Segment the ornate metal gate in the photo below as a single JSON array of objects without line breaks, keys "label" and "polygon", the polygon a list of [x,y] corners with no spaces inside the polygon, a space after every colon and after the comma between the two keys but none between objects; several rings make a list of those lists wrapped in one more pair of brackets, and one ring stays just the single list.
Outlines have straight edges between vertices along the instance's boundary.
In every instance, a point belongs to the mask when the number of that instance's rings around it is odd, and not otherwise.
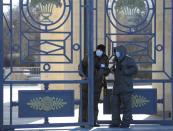
[{"label": "ornate metal gate", "polygon": [[[128,55],[132,56],[136,61],[138,65],[139,71],[134,81],[134,85],[135,91],[133,97],[133,104],[132,106],[134,115],[134,119],[133,123],[144,123],[171,124],[173,118],[172,115],[172,97],[173,99],[172,92],[173,92],[172,85],[172,6],[172,1],[164,0],[95,0],[95,23],[96,27],[95,36],[95,43],[105,43],[107,47],[107,53],[110,58],[110,66],[113,55],[113,51],[112,49],[118,45],[124,45],[128,51]],[[106,101],[104,108],[105,108],[104,113],[109,114],[110,112],[109,107],[109,103]],[[145,118],[140,119],[137,114],[147,114]],[[107,80],[111,83],[113,78],[110,75]],[[103,120],[99,121],[104,123],[109,121],[101,121]],[[104,25],[104,29],[100,28]]]},{"label": "ornate metal gate", "polygon": [[[16,1],[10,0],[3,0],[3,3],[1,0],[1,15],[3,11],[1,29],[3,33],[3,38],[1,38],[1,62],[1,96],[1,107],[0,105],[1,113],[0,117],[1,129],[5,130],[8,128],[15,129],[13,128],[40,127],[51,127],[76,125],[93,125],[93,118],[92,104],[93,92],[92,87],[93,77],[90,77],[86,80],[81,79],[79,75],[80,71],[78,67],[84,55],[84,38],[89,44],[85,46],[85,51],[89,53],[88,70],[89,76],[93,76],[92,73],[93,69],[92,54],[93,50],[92,45],[92,10],[88,7],[92,7],[92,0],[85,2],[82,0],[20,0]],[[80,110],[79,108],[82,103],[80,100],[81,93],[80,92],[80,84],[84,83],[88,83],[89,87],[89,105],[88,122],[82,122],[79,115]],[[84,33],[84,25],[88,27]],[[84,22],[84,17],[88,19]],[[84,10],[87,15],[84,16]],[[50,117],[58,117],[57,119]]]},{"label": "ornate metal gate", "polygon": [[[0,2],[0,18],[1,31],[3,35],[0,35],[1,42],[0,47],[0,118],[1,129],[10,128],[30,128],[66,126],[93,125],[93,120],[93,87],[93,51],[96,45],[105,43],[107,49],[107,53],[110,58],[110,65],[112,64],[111,60],[113,56],[112,49],[118,45],[125,45],[129,53],[137,62],[140,70],[134,82],[137,94],[134,94],[135,101],[134,105],[137,109],[138,114],[147,114],[144,119],[140,119],[139,115],[134,116],[134,123],[143,123],[171,124],[173,119],[172,113],[173,99],[173,90],[172,86],[173,82],[172,53],[173,29],[172,25],[173,17],[173,2],[169,0],[49,0],[17,0],[16,3],[11,0],[4,0]],[[88,122],[82,122],[78,114],[83,111],[79,108],[82,104],[80,99],[82,94],[80,84],[88,83],[89,87],[88,115],[89,119]],[[79,75],[80,71],[78,67],[85,53],[88,53],[88,80],[82,80]],[[112,76],[107,77],[110,87],[112,82]],[[100,119],[99,123],[108,123],[111,121]],[[150,112],[143,112],[150,109],[154,109]]]}]

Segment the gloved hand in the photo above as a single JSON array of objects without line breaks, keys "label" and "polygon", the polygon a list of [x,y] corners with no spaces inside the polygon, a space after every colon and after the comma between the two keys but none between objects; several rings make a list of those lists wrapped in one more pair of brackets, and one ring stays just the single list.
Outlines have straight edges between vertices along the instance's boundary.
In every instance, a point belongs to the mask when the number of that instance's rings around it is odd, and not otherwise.
[{"label": "gloved hand", "polygon": [[100,64],[99,63],[95,65],[95,68],[98,69],[104,69],[106,66],[104,63]]},{"label": "gloved hand", "polygon": [[100,64],[95,64],[95,68],[98,69],[100,69]]},{"label": "gloved hand", "polygon": [[105,64],[101,64],[100,67],[101,68],[105,68],[106,67]]}]

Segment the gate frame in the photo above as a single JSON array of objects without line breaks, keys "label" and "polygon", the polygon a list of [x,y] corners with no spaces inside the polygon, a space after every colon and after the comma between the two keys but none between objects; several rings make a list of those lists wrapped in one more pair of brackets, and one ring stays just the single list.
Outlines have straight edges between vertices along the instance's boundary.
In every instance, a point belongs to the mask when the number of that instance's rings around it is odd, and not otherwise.
[{"label": "gate frame", "polygon": [[0,38],[0,129],[2,129],[3,125],[3,0],[1,0],[0,3],[0,29],[1,33]]},{"label": "gate frame", "polygon": [[[93,77],[94,77],[93,70],[94,70],[93,63],[93,57],[94,39],[93,41],[94,33],[93,35],[94,25],[94,17],[93,13],[94,1],[92,0],[86,0],[86,6],[83,7],[86,9],[86,23],[85,25],[87,30],[85,31],[86,35],[86,39],[85,40],[89,43],[87,47],[87,50],[89,54],[88,57],[88,66],[89,64],[88,71],[88,75],[92,77],[88,77],[88,81],[87,82],[89,86],[88,92],[88,122],[80,122],[80,121],[77,123],[65,123],[49,124],[46,117],[45,118],[45,122],[42,124],[29,124],[15,125],[11,124],[7,125],[4,125],[3,120],[4,120],[3,115],[3,89],[4,84],[9,84],[10,86],[10,88],[12,88],[12,84],[28,84],[33,83],[46,84],[46,85],[51,83],[52,84],[67,84],[71,83],[73,84],[80,83],[78,84],[86,83],[82,80],[74,80],[76,81],[68,80],[64,80],[54,81],[52,80],[48,81],[44,81],[40,80],[32,82],[28,81],[4,81],[3,76],[3,0],[1,0],[0,3],[0,27],[0,31],[2,32],[0,36],[0,46],[0,129],[5,130],[13,130],[16,128],[36,128],[53,127],[72,126],[77,126],[84,125],[93,126],[94,124],[94,109],[89,107],[93,107],[94,105],[93,98],[94,100]],[[10,5],[12,1],[13,0],[10,0]],[[12,8],[11,11],[9,12],[12,12]],[[78,0],[80,1],[82,0]]]},{"label": "gate frame", "polygon": [[[169,80],[161,80],[163,79],[157,80],[134,80],[135,83],[139,83],[143,82],[148,83],[153,82],[165,84],[166,83],[170,83],[171,85],[171,96],[172,94],[171,99],[172,97],[171,101],[172,99],[171,105],[172,103],[171,107],[172,107],[171,113],[171,117],[170,120],[133,120],[131,124],[153,124],[168,125],[173,125],[173,1],[171,1],[171,7],[167,8],[168,10],[169,8],[172,14],[171,15],[172,19],[171,17],[171,26],[172,24],[171,30],[172,28],[171,35],[171,60],[172,58],[171,63],[171,79]],[[99,124],[110,124],[111,121],[107,120],[101,120],[97,122],[99,122]],[[105,18],[107,14],[106,15],[106,11],[105,9],[104,16]],[[108,82],[113,82],[112,80],[108,80]],[[165,9],[164,8],[164,12],[163,14],[165,15],[164,13],[165,13]],[[105,7],[106,5],[106,0],[105,1]],[[167,0],[162,0],[165,1]],[[104,28],[106,28],[105,26]],[[106,27],[106,24],[105,25]]]},{"label": "gate frame", "polygon": [[[173,120],[173,0],[171,6],[172,12],[171,10],[172,15],[172,19],[171,23],[172,27],[171,30],[172,28],[171,37],[172,37],[171,40],[172,40],[171,43],[171,60],[172,58],[171,62],[171,66],[172,64],[171,69],[171,74],[172,76],[171,81],[172,87],[171,91],[172,95],[172,115],[171,113],[172,117],[172,122]],[[171,124],[173,125],[173,121]]]},{"label": "gate frame", "polygon": [[[88,80],[88,84],[90,85],[88,91],[89,91],[88,95],[88,112],[89,110],[88,116],[89,120],[88,122],[91,127],[94,123],[94,113],[92,108],[89,108],[94,106],[93,99],[94,94],[93,93],[93,71],[94,69],[92,65],[93,65],[93,47],[94,43],[93,39],[94,35],[93,29],[94,30],[94,18],[93,12],[94,14],[94,10],[93,6],[94,2],[93,0],[87,0],[87,22],[86,26],[88,27],[86,32],[87,34],[87,39],[89,43],[88,49],[89,55],[88,54],[89,66],[88,75],[92,77],[89,77]],[[1,33],[0,38],[0,78],[0,129],[4,129],[5,126],[3,124],[3,86],[5,83],[3,80],[3,0],[1,0],[0,3],[0,29]],[[53,124],[49,125],[45,124],[35,125],[11,125],[12,127],[17,128],[30,128],[49,127],[68,126],[77,126],[81,123],[75,124],[64,123],[60,124]],[[156,124],[173,125],[173,115],[171,119],[172,120],[160,120],[156,121],[154,120],[149,122],[152,122],[152,124]],[[172,3],[172,8],[171,6],[172,14],[172,19],[171,23],[172,23],[171,46],[171,56],[173,59],[173,0]],[[171,80],[171,84],[172,90],[171,88],[172,98],[172,116],[173,114],[173,61],[170,62],[172,63],[171,70],[172,77]],[[135,121],[132,123],[139,124],[148,124],[148,122],[144,120],[140,121]],[[44,81],[39,81],[37,83],[41,83]],[[21,84],[23,83],[21,82],[15,82]],[[12,84],[12,82],[7,83],[10,84]],[[55,82],[51,81],[50,82],[54,83]],[[49,81],[47,82],[44,83],[49,83]],[[62,81],[58,82],[61,83],[62,83]],[[103,123],[106,124],[106,122]],[[8,128],[10,126],[9,124]]]}]

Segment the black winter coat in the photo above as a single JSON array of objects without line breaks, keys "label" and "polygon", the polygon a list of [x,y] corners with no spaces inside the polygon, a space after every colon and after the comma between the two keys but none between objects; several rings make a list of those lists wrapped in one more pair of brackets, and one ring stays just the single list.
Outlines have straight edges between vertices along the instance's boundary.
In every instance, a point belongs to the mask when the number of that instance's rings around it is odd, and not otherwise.
[{"label": "black winter coat", "polygon": [[132,57],[126,55],[126,50],[121,48],[124,48],[122,47],[117,47],[117,50],[119,50],[123,53],[120,54],[123,55],[120,60],[116,59],[115,60],[115,68],[113,70],[114,76],[115,78],[113,88],[113,93],[117,94],[118,93],[128,93],[133,92],[133,78],[135,74],[136,74],[138,69],[136,63],[133,58],[130,58]]},{"label": "black winter coat", "polygon": [[[108,67],[109,63],[109,59],[108,59],[107,55],[103,54],[103,56],[101,58],[97,57],[95,51],[94,53],[94,82],[95,88],[101,88],[103,80],[105,79],[105,75],[106,77],[110,72],[109,68]],[[81,65],[82,71],[83,72],[79,74],[82,76],[85,75],[87,78],[88,74],[88,58],[87,56],[85,57],[84,58],[81,64],[83,65]],[[105,64],[105,68],[101,68],[101,64]]]}]

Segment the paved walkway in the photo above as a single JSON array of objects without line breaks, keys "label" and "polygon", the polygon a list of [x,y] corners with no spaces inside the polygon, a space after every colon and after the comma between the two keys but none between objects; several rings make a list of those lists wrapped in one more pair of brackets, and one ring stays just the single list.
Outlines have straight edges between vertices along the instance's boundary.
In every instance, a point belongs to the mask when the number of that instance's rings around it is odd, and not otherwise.
[{"label": "paved walkway", "polygon": [[173,131],[173,126],[168,126],[152,125],[132,125],[131,128],[127,129],[115,128],[110,128],[107,126],[102,126],[98,128],[85,128],[85,129],[78,127],[68,127],[52,129],[38,129],[40,130],[32,129],[26,129],[26,131]]}]

